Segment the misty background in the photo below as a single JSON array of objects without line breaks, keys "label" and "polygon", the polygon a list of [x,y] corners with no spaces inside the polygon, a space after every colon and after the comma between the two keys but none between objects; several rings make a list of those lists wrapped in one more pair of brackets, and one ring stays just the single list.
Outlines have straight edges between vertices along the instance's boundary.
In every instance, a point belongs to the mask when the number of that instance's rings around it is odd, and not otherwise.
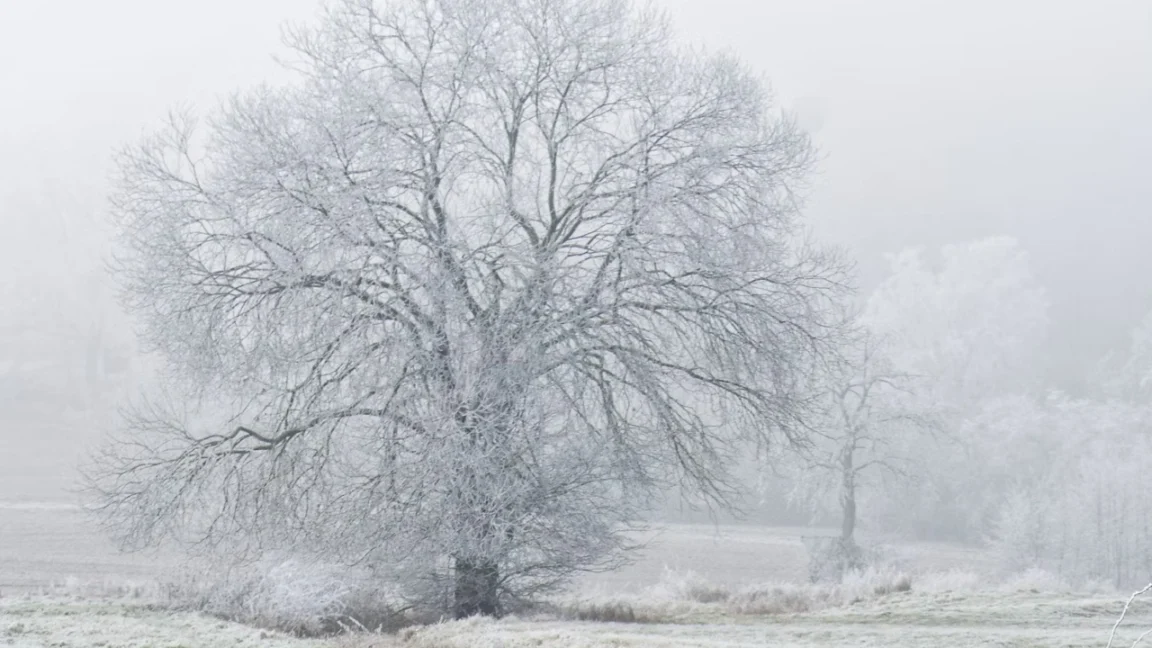
[{"label": "misty background", "polygon": [[[1093,369],[1105,354],[1127,350],[1130,332],[1152,307],[1152,256],[1146,250],[1152,234],[1152,7],[1146,0],[967,2],[788,0],[761,3],[735,0],[659,0],[685,38],[731,50],[770,78],[781,106],[793,110],[822,151],[823,161],[808,190],[807,218],[819,239],[845,248],[858,265],[859,289],[866,296],[889,271],[886,256],[913,245],[936,251],[944,244],[1003,234],[1017,238],[1050,300],[1051,325],[1041,372],[1047,384],[1075,395],[1089,390]],[[103,406],[130,392],[143,376],[128,321],[119,313],[102,265],[107,250],[104,200],[113,151],[136,140],[173,108],[186,104],[205,111],[232,90],[288,77],[274,62],[284,21],[306,21],[317,12],[315,0],[209,0],[189,6],[129,0],[4,3],[0,12],[0,307],[0,499],[67,498],[77,460],[102,436]],[[58,395],[50,412],[27,407],[27,395],[36,389]],[[48,385],[28,385],[27,375],[41,376]]]}]

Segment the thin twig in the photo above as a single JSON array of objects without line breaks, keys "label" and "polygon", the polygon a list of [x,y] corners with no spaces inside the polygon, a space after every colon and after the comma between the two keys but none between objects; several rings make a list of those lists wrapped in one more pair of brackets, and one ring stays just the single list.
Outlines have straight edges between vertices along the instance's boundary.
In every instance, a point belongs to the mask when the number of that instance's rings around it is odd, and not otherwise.
[{"label": "thin twig", "polygon": [[[1123,621],[1131,605],[1136,598],[1152,589],[1152,583],[1150,583],[1138,591],[1133,593],[1125,604],[1121,614],[1112,628],[1106,648],[1112,648],[1116,632]],[[1136,640],[1138,644],[1140,639]],[[1141,639],[1145,635],[1141,635]]]}]

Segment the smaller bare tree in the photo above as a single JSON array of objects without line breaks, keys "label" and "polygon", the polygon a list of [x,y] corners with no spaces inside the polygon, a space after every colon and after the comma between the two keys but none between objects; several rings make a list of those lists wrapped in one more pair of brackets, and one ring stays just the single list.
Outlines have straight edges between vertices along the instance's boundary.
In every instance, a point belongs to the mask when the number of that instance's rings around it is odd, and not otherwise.
[{"label": "smaller bare tree", "polygon": [[863,332],[846,354],[844,363],[831,369],[827,381],[825,420],[813,429],[813,442],[796,453],[794,467],[799,474],[795,484],[795,492],[817,508],[827,507],[834,496],[840,519],[840,532],[836,541],[820,549],[813,558],[813,580],[829,575],[824,570],[830,567],[838,578],[846,569],[863,566],[863,554],[856,541],[859,501],[863,490],[894,478],[905,483],[913,476],[908,467],[912,459],[908,450],[912,436],[936,430],[937,424],[931,410],[917,399],[917,377],[894,369],[882,354],[882,344],[869,334]]}]

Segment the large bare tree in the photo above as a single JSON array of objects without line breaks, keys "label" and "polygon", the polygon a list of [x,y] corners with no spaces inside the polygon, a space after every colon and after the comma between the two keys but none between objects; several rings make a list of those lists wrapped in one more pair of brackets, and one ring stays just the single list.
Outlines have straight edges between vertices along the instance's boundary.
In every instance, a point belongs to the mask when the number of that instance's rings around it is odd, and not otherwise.
[{"label": "large bare tree", "polygon": [[128,434],[98,457],[91,474],[109,524],[131,545],[170,538],[230,549],[317,549],[344,561],[387,566],[409,586],[443,573],[457,616],[500,613],[502,601],[560,583],[575,570],[610,566],[626,544],[623,532],[660,488],[677,483],[709,502],[725,505],[737,486],[728,467],[751,440],[804,439],[811,370],[832,347],[836,330],[826,306],[842,292],[843,268],[803,238],[793,192],[814,159],[807,137],[773,110],[765,84],[736,60],[676,46],[662,16],[620,0],[400,0],[382,7],[368,0],[348,0],[330,7],[317,27],[290,34],[300,82],[288,88],[260,88],[235,96],[202,127],[182,117],[122,156],[115,210],[121,230],[120,274],[147,341],[168,360],[167,398],[152,398],[129,417]]}]

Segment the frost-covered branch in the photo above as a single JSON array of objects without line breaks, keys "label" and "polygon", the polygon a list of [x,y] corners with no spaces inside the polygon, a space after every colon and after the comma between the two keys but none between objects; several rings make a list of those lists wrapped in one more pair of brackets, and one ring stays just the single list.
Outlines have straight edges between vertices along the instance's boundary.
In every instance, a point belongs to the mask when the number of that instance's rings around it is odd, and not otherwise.
[{"label": "frost-covered branch", "polygon": [[[1149,584],[1132,594],[1126,602],[1120,616],[1115,623],[1110,633],[1106,648],[1112,648],[1117,630],[1122,623],[1129,609],[1134,601],[1140,596],[1152,590],[1152,584]],[[1147,633],[1146,631],[1133,643],[1133,647],[1139,644]]]}]

